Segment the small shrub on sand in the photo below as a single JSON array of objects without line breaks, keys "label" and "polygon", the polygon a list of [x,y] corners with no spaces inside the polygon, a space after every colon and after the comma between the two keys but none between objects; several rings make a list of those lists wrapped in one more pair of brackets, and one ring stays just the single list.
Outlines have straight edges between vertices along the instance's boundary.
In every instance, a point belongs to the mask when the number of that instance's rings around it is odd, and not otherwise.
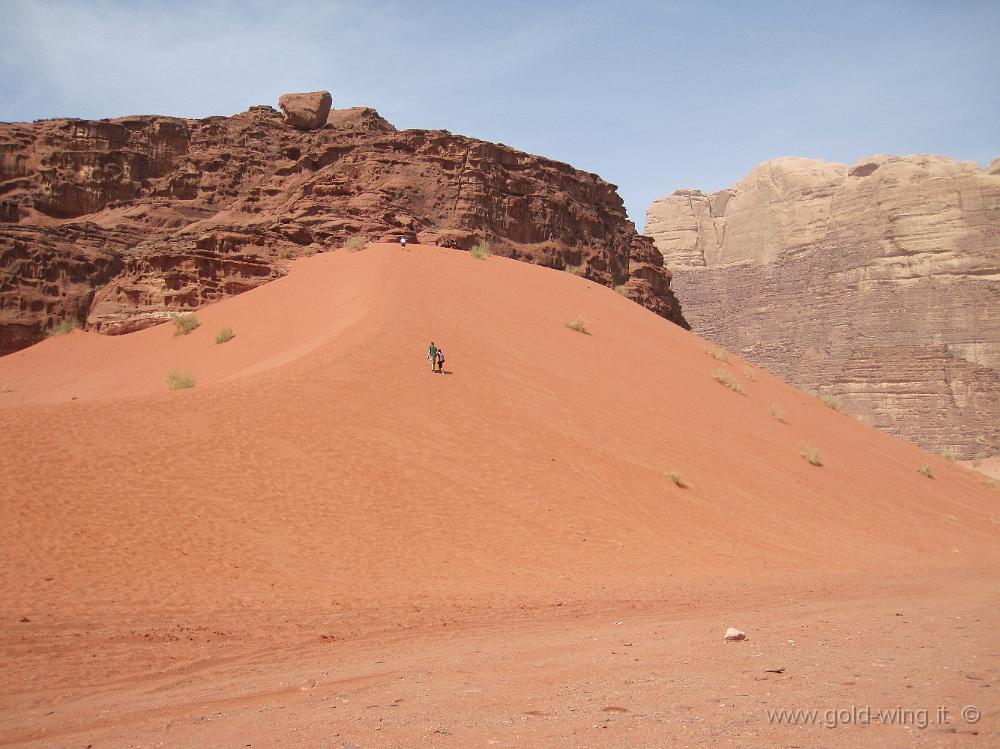
[{"label": "small shrub on sand", "polygon": [[230,327],[226,327],[221,330],[217,334],[215,338],[217,344],[227,343],[235,337],[233,332]]},{"label": "small shrub on sand", "polygon": [[471,248],[470,253],[475,259],[484,259],[488,256],[492,255],[492,251],[490,243],[484,240]]},{"label": "small shrub on sand", "polygon": [[837,397],[831,394],[824,394],[820,396],[821,402],[828,407],[838,412],[843,410],[843,406],[841,400]]},{"label": "small shrub on sand", "polygon": [[176,314],[171,315],[171,319],[175,327],[175,336],[185,335],[189,333],[199,326],[199,322],[196,316],[192,313]]},{"label": "small shrub on sand", "polygon": [[745,378],[751,381],[755,381],[756,379],[753,370],[748,367],[743,367],[743,374]]},{"label": "small shrub on sand", "polygon": [[622,284],[614,286],[614,290],[615,292],[624,296],[628,295],[627,294],[627,290],[625,285]]},{"label": "small shrub on sand", "polygon": [[818,449],[802,444],[800,447],[800,453],[804,459],[812,465],[820,467],[824,465],[822,459],[821,455]]},{"label": "small shrub on sand", "polygon": [[588,333],[585,321],[584,322],[583,318],[578,316],[578,318],[574,321],[565,323],[566,327],[579,333],[587,334]]},{"label": "small shrub on sand", "polygon": [[583,270],[581,266],[569,264],[564,265],[564,271],[573,275],[583,275]]},{"label": "small shrub on sand", "polygon": [[67,319],[62,321],[47,332],[48,337],[55,337],[68,334],[75,329],[80,328],[80,323],[74,319]]},{"label": "small shrub on sand", "polygon": [[737,380],[734,374],[728,370],[723,368],[719,368],[713,374],[713,378],[718,382],[733,390],[734,392],[742,394],[744,391],[742,385]]},{"label": "small shrub on sand", "polygon": [[284,249],[279,252],[279,257],[282,259],[291,259],[293,256],[293,252],[289,249]]},{"label": "small shrub on sand", "polygon": [[704,349],[705,353],[719,361],[724,363],[728,363],[728,356],[726,352],[716,347],[707,347]]},{"label": "small shrub on sand", "polygon": [[311,256],[315,254],[318,250],[313,246],[306,246],[302,252],[304,256]]},{"label": "small shrub on sand", "polygon": [[677,486],[681,488],[687,488],[688,484],[680,473],[676,471],[672,470],[667,473],[667,477]]},{"label": "small shrub on sand", "polygon": [[355,236],[348,238],[345,244],[346,248],[351,251],[354,252],[358,251],[364,248],[366,241],[364,237],[360,236]]},{"label": "small shrub on sand", "polygon": [[918,472],[926,477],[931,479],[935,478],[933,470],[929,465],[922,465],[918,470]]},{"label": "small shrub on sand", "polygon": [[191,372],[174,370],[170,370],[165,379],[169,390],[175,390],[186,389],[194,387],[196,380],[194,376]]},{"label": "small shrub on sand", "polygon": [[772,417],[779,421],[779,422],[786,423],[785,415],[783,410],[777,403],[772,403],[769,407],[769,411]]}]

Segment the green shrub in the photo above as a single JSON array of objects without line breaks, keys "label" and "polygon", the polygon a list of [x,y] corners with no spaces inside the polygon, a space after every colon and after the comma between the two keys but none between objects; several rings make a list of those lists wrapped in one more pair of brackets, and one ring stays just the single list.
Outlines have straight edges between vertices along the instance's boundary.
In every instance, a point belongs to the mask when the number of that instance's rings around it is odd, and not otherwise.
[{"label": "green shrub", "polygon": [[74,319],[65,319],[52,328],[47,333],[47,337],[55,337],[68,334],[72,331],[81,327],[79,322]]},{"label": "green shrub", "polygon": [[175,314],[171,315],[171,319],[175,327],[175,336],[186,335],[199,326],[199,322],[195,314],[190,313],[184,314]]},{"label": "green shrub", "polygon": [[583,275],[583,268],[580,266],[569,264],[564,265],[564,271],[571,274],[576,275]]},{"label": "green shrub", "polygon": [[175,390],[186,389],[194,387],[196,380],[194,376],[191,372],[174,370],[170,370],[165,379],[169,390]]},{"label": "green shrub", "polygon": [[279,257],[282,259],[291,259],[293,256],[293,252],[289,249],[284,249],[279,252]]},{"label": "green shrub", "polygon": [[922,465],[918,470],[918,472],[926,477],[931,479],[935,478],[933,470],[929,465]]},{"label": "green shrub", "polygon": [[837,397],[831,394],[824,394],[820,396],[821,402],[828,407],[836,411],[842,411],[843,408],[841,400]]},{"label": "green shrub", "polygon": [[718,382],[733,390],[734,392],[742,394],[744,391],[742,385],[736,379],[735,375],[731,372],[723,368],[719,368],[713,374],[713,378]]},{"label": "green shrub", "polygon": [[787,423],[786,421],[784,412],[778,404],[772,403],[769,407],[769,411],[773,418],[783,423]]},{"label": "green shrub", "polygon": [[802,444],[800,447],[800,453],[804,459],[806,459],[811,465],[820,467],[824,465],[822,459],[821,455],[818,449]]},{"label": "green shrub", "polygon": [[687,483],[679,472],[675,471],[669,471],[666,476],[677,486],[681,488],[687,488],[688,484]]},{"label": "green shrub", "polygon": [[586,324],[582,317],[578,317],[577,319],[571,322],[565,323],[565,326],[579,333],[588,334]]},{"label": "green shrub", "polygon": [[627,296],[627,289],[625,285],[621,284],[615,286],[614,289],[615,292],[624,296]]},{"label": "green shrub", "polygon": [[728,354],[724,351],[717,347],[712,346],[704,349],[705,353],[706,353],[719,361],[724,363],[728,363]]},{"label": "green shrub", "polygon": [[234,333],[230,327],[226,327],[221,330],[217,334],[215,338],[217,344],[222,344],[228,342],[234,338]]},{"label": "green shrub", "polygon": [[355,252],[363,249],[366,243],[366,239],[361,236],[353,236],[346,240],[345,246],[348,250]]},{"label": "green shrub", "polygon": [[492,249],[490,243],[484,240],[473,247],[470,252],[473,257],[477,259],[484,259],[488,256],[492,255]]}]

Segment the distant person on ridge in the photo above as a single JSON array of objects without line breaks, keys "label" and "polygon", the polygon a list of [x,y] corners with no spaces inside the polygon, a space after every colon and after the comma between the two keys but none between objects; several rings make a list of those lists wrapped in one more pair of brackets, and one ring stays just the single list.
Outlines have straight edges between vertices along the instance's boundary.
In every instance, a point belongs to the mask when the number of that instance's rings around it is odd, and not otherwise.
[{"label": "distant person on ridge", "polygon": [[438,350],[433,340],[430,344],[428,352],[428,358],[430,359],[432,367],[432,371],[435,371],[437,359]]},{"label": "distant person on ridge", "polygon": [[401,249],[404,250],[406,249],[406,240],[405,236],[401,236],[399,241]]},{"label": "distant person on ridge", "polygon": [[445,361],[445,357],[441,348],[438,348],[437,353],[437,368],[439,373],[443,373],[443,368]]}]

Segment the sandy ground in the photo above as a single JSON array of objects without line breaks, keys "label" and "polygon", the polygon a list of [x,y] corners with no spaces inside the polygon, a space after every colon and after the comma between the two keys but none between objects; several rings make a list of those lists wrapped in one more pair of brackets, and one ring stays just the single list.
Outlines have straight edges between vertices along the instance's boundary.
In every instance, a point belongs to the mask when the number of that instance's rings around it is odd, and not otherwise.
[{"label": "sandy ground", "polygon": [[[169,324],[115,339],[74,332],[0,359],[0,613],[0,743],[45,746],[706,746],[997,745],[999,735],[1000,493],[982,476],[869,428],[731,356],[725,364],[706,354],[704,342],[604,288],[563,272],[436,248],[377,246],[299,259],[288,277],[198,312],[200,328],[176,338]],[[424,357],[431,338],[447,351],[446,375],[432,374]],[[172,369],[192,371],[196,388],[170,392],[163,378]],[[771,709],[818,709],[792,727],[767,718]],[[739,395],[712,379],[717,368],[728,367],[745,391]],[[747,630],[747,642],[723,643],[728,625]],[[564,326],[579,315],[588,322],[585,336]],[[219,346],[213,336],[226,325],[237,337]],[[809,447],[821,452],[821,468],[802,459]],[[976,722],[959,717],[970,704],[981,712]]]}]

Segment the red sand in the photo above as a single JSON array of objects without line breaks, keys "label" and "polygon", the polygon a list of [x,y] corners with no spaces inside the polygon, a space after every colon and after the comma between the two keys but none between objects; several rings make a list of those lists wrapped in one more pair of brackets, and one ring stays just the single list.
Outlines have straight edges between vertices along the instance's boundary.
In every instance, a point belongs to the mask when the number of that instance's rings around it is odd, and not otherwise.
[{"label": "red sand", "polygon": [[[0,470],[4,479],[0,536],[0,743],[46,746],[476,746],[857,745],[996,745],[1000,731],[997,614],[1000,597],[1000,494],[975,473],[876,431],[732,357],[726,366],[705,354],[705,343],[605,288],[559,271],[437,248],[378,246],[299,259],[288,277],[197,312],[201,327],[179,338],[168,324],[117,339],[76,332],[0,359]],[[764,709],[864,707],[950,708],[949,722],[927,726],[781,726],[768,723]],[[198,379],[192,390],[168,392],[163,378],[170,369],[190,370]],[[433,375],[424,357],[431,338],[446,350],[448,375]],[[729,368],[746,389],[742,396],[712,380],[720,365]],[[800,456],[802,443],[820,450],[825,465],[815,468]],[[722,643],[727,625],[748,630],[747,643]],[[974,725],[956,717],[966,703],[984,711]],[[587,336],[564,327],[579,315],[587,321]],[[225,326],[237,336],[221,346],[213,338]],[[689,487],[676,487],[665,474],[680,471]]]}]

